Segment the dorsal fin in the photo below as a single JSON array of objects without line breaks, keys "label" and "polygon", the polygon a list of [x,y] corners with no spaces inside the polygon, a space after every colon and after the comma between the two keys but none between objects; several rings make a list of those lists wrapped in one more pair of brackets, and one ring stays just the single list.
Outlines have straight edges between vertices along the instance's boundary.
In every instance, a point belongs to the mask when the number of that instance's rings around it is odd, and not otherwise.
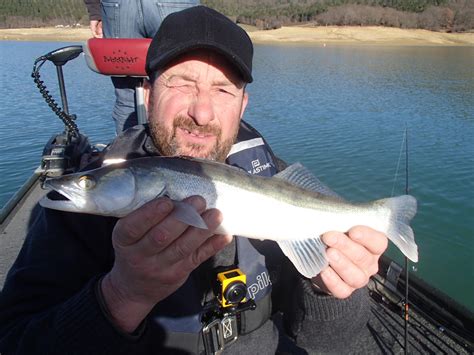
[{"label": "dorsal fin", "polygon": [[294,163],[286,168],[286,169],[273,176],[275,178],[282,179],[307,190],[319,193],[323,195],[335,197],[340,198],[335,192],[325,185],[309,170],[300,163]]}]

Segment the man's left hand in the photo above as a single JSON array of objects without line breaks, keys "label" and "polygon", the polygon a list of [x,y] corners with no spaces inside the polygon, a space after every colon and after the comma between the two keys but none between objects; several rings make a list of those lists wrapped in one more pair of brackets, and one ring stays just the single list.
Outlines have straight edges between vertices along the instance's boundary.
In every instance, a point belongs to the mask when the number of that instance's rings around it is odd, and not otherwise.
[{"label": "man's left hand", "polygon": [[371,276],[377,273],[378,269],[378,261],[380,257],[386,249],[388,244],[388,240],[385,234],[365,226],[357,226],[350,229],[347,233],[333,232],[328,232],[322,235],[322,240],[328,247],[326,252],[329,264],[330,265],[312,280],[313,285],[318,289],[341,299],[349,297],[355,290],[366,286]]}]

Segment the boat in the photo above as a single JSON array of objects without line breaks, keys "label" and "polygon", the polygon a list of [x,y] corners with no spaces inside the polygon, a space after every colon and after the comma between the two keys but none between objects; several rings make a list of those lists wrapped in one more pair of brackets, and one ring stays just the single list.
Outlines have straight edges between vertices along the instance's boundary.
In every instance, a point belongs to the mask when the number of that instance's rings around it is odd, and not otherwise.
[{"label": "boat", "polygon": [[[68,113],[67,99],[62,72],[63,66],[84,52],[89,66],[93,70],[106,75],[132,75],[138,77],[146,77],[144,69],[145,54],[149,44],[148,39],[105,40],[90,39],[84,46],[68,46],[50,52],[38,58],[35,62],[32,76],[41,93],[54,112],[65,124],[64,132],[56,134],[46,143],[40,165],[37,169],[1,210],[0,217],[0,289],[2,288],[8,271],[16,258],[23,243],[23,239],[38,210],[38,201],[47,192],[40,187],[45,177],[62,175],[79,170],[85,157],[88,162],[100,155],[101,146],[91,146],[87,138],[80,133],[74,121],[74,116]],[[474,354],[474,313],[447,295],[416,276],[407,272],[408,265],[401,266],[384,254],[380,260],[378,273],[371,278],[368,287],[370,298],[370,316],[367,337],[358,340],[357,349],[348,349],[347,353],[414,354]],[[39,70],[45,62],[51,62],[56,66],[62,101],[62,109],[49,94],[39,75]],[[129,48],[126,56],[117,56],[117,46]],[[139,122],[144,122],[144,107],[138,107]],[[139,86],[136,95],[143,95]],[[138,103],[143,102],[138,96]]]}]

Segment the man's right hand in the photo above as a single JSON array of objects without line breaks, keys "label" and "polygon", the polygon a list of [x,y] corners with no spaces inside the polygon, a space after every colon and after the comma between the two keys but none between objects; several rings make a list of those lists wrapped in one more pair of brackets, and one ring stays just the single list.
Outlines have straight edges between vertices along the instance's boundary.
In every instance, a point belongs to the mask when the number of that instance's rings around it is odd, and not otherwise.
[{"label": "man's right hand", "polygon": [[103,38],[102,20],[91,20],[89,25],[93,38]]},{"label": "man's right hand", "polygon": [[232,236],[214,235],[215,229],[219,226],[222,220],[222,214],[216,209],[206,210],[205,202],[202,197],[193,196],[183,201],[192,205],[201,215],[209,228],[206,230],[191,227],[173,217],[173,202],[167,198],[159,198],[149,202],[140,208],[118,221],[113,231],[112,240],[115,253],[115,262],[113,268],[102,280],[101,287],[106,305],[116,325],[126,332],[133,332],[156,304],[177,290],[186,280],[191,272],[203,262],[218,252],[232,241]]}]

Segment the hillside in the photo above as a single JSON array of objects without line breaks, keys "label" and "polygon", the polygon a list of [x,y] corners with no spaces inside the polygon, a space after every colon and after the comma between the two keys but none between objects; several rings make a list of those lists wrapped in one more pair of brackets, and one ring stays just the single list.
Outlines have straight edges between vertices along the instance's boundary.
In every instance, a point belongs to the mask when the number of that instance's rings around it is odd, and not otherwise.
[{"label": "hillside", "polygon": [[[338,25],[355,26],[382,26],[402,28],[425,29],[447,32],[460,32],[474,30],[474,0],[299,0],[202,0],[202,4],[215,8],[233,19],[238,23],[252,25],[260,29],[273,29],[296,24],[309,24],[323,26]],[[88,25],[88,15],[83,0],[0,0],[0,28],[24,28],[54,26],[58,25],[67,26]]]}]

